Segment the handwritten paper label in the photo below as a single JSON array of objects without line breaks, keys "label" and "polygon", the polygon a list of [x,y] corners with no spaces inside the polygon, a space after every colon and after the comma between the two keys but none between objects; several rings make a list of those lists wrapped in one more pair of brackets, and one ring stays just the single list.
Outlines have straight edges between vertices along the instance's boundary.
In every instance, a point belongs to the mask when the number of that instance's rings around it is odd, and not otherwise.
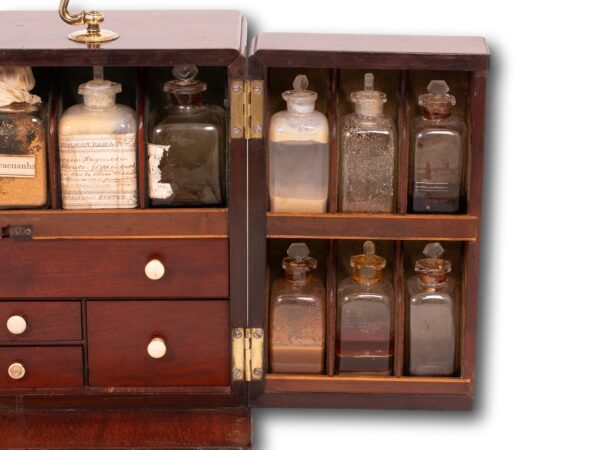
[{"label": "handwritten paper label", "polygon": [[21,178],[35,178],[35,156],[23,155],[14,155],[0,154],[0,177]]},{"label": "handwritten paper label", "polygon": [[137,190],[135,133],[127,134],[77,135],[60,136],[60,164],[63,208],[68,209],[131,208],[137,207]]},{"label": "handwritten paper label", "polygon": [[173,191],[170,183],[161,183],[162,175],[159,167],[161,160],[170,147],[169,145],[148,144],[149,183],[149,197],[153,199],[167,199],[173,195]]}]

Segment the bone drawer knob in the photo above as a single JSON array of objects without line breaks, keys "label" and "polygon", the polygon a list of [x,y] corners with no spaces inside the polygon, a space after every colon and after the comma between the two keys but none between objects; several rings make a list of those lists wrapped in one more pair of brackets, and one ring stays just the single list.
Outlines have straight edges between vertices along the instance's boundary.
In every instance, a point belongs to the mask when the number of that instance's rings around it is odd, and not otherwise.
[{"label": "bone drawer knob", "polygon": [[147,277],[151,280],[159,280],[164,276],[165,272],[165,268],[162,262],[157,259],[152,259],[146,264],[145,269],[145,273]]},{"label": "bone drawer knob", "polygon": [[149,356],[155,359],[160,359],[166,354],[167,350],[165,341],[162,338],[156,337],[149,342],[147,349]]},{"label": "bone drawer knob", "polygon": [[23,317],[18,315],[14,315],[9,318],[6,323],[6,326],[9,332],[14,335],[19,335],[25,332],[27,326],[27,322]]},{"label": "bone drawer knob", "polygon": [[9,366],[8,371],[9,376],[14,380],[18,380],[22,379],[25,375],[26,371],[24,367],[21,363],[14,363]]}]

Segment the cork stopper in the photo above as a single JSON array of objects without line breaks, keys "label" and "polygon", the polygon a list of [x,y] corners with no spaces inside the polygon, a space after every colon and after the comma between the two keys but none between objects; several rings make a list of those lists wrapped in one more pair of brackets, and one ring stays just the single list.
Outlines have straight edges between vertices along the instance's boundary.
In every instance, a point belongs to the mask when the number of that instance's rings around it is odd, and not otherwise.
[{"label": "cork stopper", "polygon": [[351,93],[351,100],[355,105],[355,112],[360,115],[371,117],[379,116],[383,114],[383,110],[384,104],[387,100],[385,93],[374,90],[374,76],[371,72],[364,75],[364,90]]},{"label": "cork stopper", "polygon": [[353,270],[353,279],[361,284],[373,284],[379,282],[382,276],[382,270],[386,264],[386,260],[383,258],[375,254],[375,244],[371,241],[366,241],[363,245],[363,254],[352,256],[350,260],[350,264]]},{"label": "cork stopper", "polygon": [[316,101],[318,96],[316,92],[307,90],[308,84],[308,79],[306,75],[302,74],[296,76],[293,83],[293,90],[289,90],[282,93],[283,98],[287,103],[287,108],[289,112],[304,113],[308,113],[314,111]]},{"label": "cork stopper", "polygon": [[199,95],[207,89],[206,83],[196,79],[199,72],[197,66],[193,65],[177,65],[172,70],[172,74],[175,79],[165,83],[164,87],[164,91],[171,94],[184,95]]},{"label": "cork stopper", "polygon": [[316,259],[310,257],[310,251],[308,247],[305,243],[292,243],[287,250],[288,257],[283,259],[282,266],[286,272],[286,281],[287,281],[293,284],[303,284],[307,282],[312,271],[316,269],[317,265]]},{"label": "cork stopper", "polygon": [[419,104],[423,109],[424,117],[431,119],[440,119],[448,117],[450,114],[451,109],[456,103],[455,97],[449,93],[449,87],[444,80],[432,80],[427,87],[428,93],[419,96]]},{"label": "cork stopper", "polygon": [[448,275],[451,270],[451,262],[441,258],[444,250],[440,243],[428,243],[424,248],[423,253],[427,258],[417,260],[415,267],[420,282],[427,285],[437,285],[445,283]]},{"label": "cork stopper", "polygon": [[41,98],[29,92],[35,87],[35,79],[31,68],[24,66],[0,66],[0,107],[16,104],[22,104],[35,105],[41,103]]}]

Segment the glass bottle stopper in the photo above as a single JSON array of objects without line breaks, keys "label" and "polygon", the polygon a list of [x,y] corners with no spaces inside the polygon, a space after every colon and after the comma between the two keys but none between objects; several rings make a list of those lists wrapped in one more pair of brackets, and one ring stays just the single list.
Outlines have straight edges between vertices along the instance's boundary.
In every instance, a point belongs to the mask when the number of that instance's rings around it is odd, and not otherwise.
[{"label": "glass bottle stopper", "polygon": [[428,93],[419,96],[419,105],[426,107],[431,104],[436,104],[452,106],[456,104],[456,100],[454,96],[448,93],[450,90],[448,85],[445,80],[431,80],[427,88]]},{"label": "glass bottle stopper", "polygon": [[301,74],[296,76],[293,82],[293,90],[284,91],[282,94],[283,99],[287,102],[288,110],[294,112],[303,113],[312,112],[314,109],[317,97],[317,93],[309,90],[307,90],[308,84],[308,79],[306,75]]},{"label": "glass bottle stopper", "polygon": [[374,90],[374,76],[371,72],[364,75],[364,83],[363,90],[361,91],[352,92],[351,96],[351,100],[355,105],[355,109],[358,114],[372,117],[381,115],[383,112],[383,105],[387,100],[385,93]]},{"label": "glass bottle stopper", "polygon": [[104,78],[104,70],[103,66],[93,66],[93,79],[96,80],[103,80]]},{"label": "glass bottle stopper", "polygon": [[296,91],[296,93],[300,93],[305,92],[308,86],[308,79],[306,75],[302,74],[295,76],[295,78],[293,84],[294,91]]},{"label": "glass bottle stopper", "polygon": [[205,83],[195,78],[199,72],[197,65],[184,64],[186,65],[178,65],[173,67],[172,74],[175,79],[165,83],[164,87],[164,91],[168,93],[187,95],[191,95],[198,94],[206,90],[207,87]]},{"label": "glass bottle stopper", "polygon": [[366,73],[364,76],[364,91],[370,92],[374,90],[374,75],[371,73]]},{"label": "glass bottle stopper", "polygon": [[300,263],[304,261],[306,257],[308,257],[310,253],[308,246],[304,243],[292,243],[289,247],[287,251],[287,255],[296,263]]},{"label": "glass bottle stopper", "polygon": [[365,241],[363,245],[363,254],[357,255],[351,257],[350,264],[353,269],[353,278],[360,283],[367,284],[377,283],[381,278],[381,272],[387,263],[385,259],[375,254],[375,244],[371,241]]},{"label": "glass bottle stopper", "polygon": [[448,274],[451,270],[451,265],[450,261],[445,260],[440,257],[444,254],[444,250],[440,243],[436,242],[437,243],[429,243],[423,248],[423,253],[426,257],[416,261],[415,270],[418,274],[420,282],[429,285],[434,285],[444,283]]}]

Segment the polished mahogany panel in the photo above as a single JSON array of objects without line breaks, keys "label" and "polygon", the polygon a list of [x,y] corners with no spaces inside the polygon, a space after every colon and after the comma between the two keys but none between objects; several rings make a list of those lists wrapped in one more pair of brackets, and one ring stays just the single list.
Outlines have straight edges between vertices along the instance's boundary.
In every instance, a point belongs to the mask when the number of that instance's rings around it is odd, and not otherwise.
[{"label": "polished mahogany panel", "polygon": [[[87,301],[88,362],[90,386],[204,386],[229,384],[230,358],[229,302],[225,300],[208,301]],[[164,339],[167,353],[161,358],[155,359],[148,354],[147,345],[155,338]]]},{"label": "polished mahogany panel", "polygon": [[[0,347],[0,389],[10,389],[43,388],[50,387],[54,388],[83,387],[83,359],[81,346],[51,347],[23,347]],[[25,369],[25,374],[23,378],[15,380],[9,376],[8,367],[15,363],[20,363]]]},{"label": "polished mahogany panel", "polygon": [[[103,297],[129,298],[152,297],[189,298],[212,297],[227,297],[229,293],[228,239],[107,239],[44,240],[14,241],[6,239],[1,246],[3,258],[11,262],[0,274],[0,298]],[[159,260],[165,268],[164,276],[156,281],[146,277],[145,266],[153,259]]]},{"label": "polished mahogany panel", "polygon": [[[79,301],[73,301],[57,302],[53,301],[35,302],[0,302],[0,342],[54,341],[82,340],[81,306]],[[20,334],[12,334],[7,327],[7,320],[12,316],[20,316],[26,321],[26,330]]]}]

